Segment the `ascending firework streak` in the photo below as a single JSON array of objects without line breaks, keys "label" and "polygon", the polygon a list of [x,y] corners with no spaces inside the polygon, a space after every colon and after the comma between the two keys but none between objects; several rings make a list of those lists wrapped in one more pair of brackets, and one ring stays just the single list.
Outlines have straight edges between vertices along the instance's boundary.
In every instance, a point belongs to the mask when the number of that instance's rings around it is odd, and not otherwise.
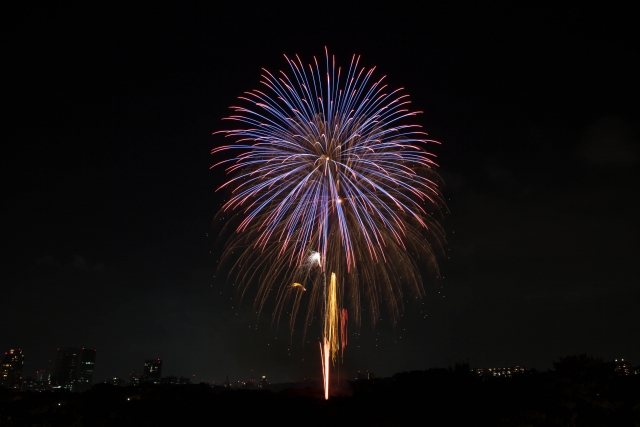
[{"label": "ascending firework streak", "polygon": [[232,107],[236,113],[226,119],[241,123],[241,128],[221,132],[236,139],[234,144],[214,148],[211,153],[238,149],[241,154],[213,165],[225,165],[233,177],[220,188],[231,188],[231,195],[219,214],[233,231],[221,263],[229,266],[242,297],[254,283],[259,283],[255,304],[259,312],[270,298],[275,299],[274,322],[288,313],[292,330],[301,304],[308,304],[304,332],[312,324],[315,310],[322,309],[323,333],[320,342],[326,399],[329,393],[329,369],[346,346],[348,315],[356,327],[360,326],[363,311],[367,310],[373,325],[379,319],[381,306],[386,305],[392,322],[397,322],[409,296],[419,298],[424,295],[420,267],[428,266],[437,274],[434,252],[441,250],[445,235],[433,215],[443,208],[433,156],[422,147],[429,142],[419,125],[406,122],[418,113],[408,109],[410,102],[400,89],[389,91],[383,79],[373,80],[374,69],[359,67],[359,57],[354,56],[345,74],[327,54],[323,72],[318,62],[305,66],[297,55],[294,60],[286,57],[292,74],[263,72],[262,79],[264,89],[246,92],[240,99],[249,106]]},{"label": "ascending firework streak", "polygon": [[324,322],[323,341],[321,345],[321,356],[323,368],[323,379],[325,395],[325,399],[328,399],[330,370],[329,369],[329,358],[334,365],[335,363],[339,345],[338,338],[338,323],[339,314],[337,296],[337,282],[335,273],[332,273],[330,282],[327,290]]}]

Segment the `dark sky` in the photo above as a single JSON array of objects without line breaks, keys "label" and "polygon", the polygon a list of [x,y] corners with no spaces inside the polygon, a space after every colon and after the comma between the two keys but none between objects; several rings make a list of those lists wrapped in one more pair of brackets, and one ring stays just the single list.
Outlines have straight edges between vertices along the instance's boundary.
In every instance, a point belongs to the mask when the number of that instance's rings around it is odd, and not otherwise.
[{"label": "dark sky", "polygon": [[290,340],[286,325],[270,328],[268,315],[256,320],[248,300],[238,307],[231,284],[214,280],[217,248],[210,224],[221,201],[215,190],[225,179],[219,171],[210,171],[210,150],[222,141],[210,133],[225,128],[221,120],[240,93],[258,86],[261,68],[286,69],[283,54],[300,54],[305,62],[323,54],[326,45],[344,66],[356,52],[394,87],[404,86],[421,114],[418,121],[442,145],[434,149],[448,186],[443,190],[452,213],[443,224],[448,236],[447,258],[441,259],[443,280],[426,279],[427,298],[422,309],[409,309],[395,332],[382,322],[374,330],[366,324],[349,345],[344,374],[367,368],[382,376],[405,370],[445,367],[464,360],[477,367],[521,364],[547,370],[560,356],[579,353],[640,363],[639,224],[639,64],[635,15],[606,3],[594,7],[541,6],[539,2],[519,2],[507,8],[476,1],[472,7],[454,2],[420,7],[402,2],[364,6],[322,3],[308,9],[294,3],[209,2],[208,8],[91,6],[30,8],[5,16],[3,147],[4,226],[0,304],[0,350],[19,347],[26,352],[25,374],[47,367],[58,346],[96,347],[96,380],[141,370],[144,358],[163,358],[165,375],[195,375],[197,380],[247,379],[250,368],[276,382],[320,375],[315,333],[308,344]]}]

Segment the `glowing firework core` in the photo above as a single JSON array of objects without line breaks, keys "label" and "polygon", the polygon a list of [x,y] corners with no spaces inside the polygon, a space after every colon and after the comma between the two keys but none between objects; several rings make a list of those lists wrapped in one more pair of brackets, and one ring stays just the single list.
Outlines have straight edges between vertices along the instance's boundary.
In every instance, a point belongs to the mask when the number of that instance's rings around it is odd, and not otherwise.
[{"label": "glowing firework core", "polygon": [[321,257],[319,252],[314,252],[310,255],[309,260],[309,261],[313,263],[317,262],[318,266],[321,267]]}]

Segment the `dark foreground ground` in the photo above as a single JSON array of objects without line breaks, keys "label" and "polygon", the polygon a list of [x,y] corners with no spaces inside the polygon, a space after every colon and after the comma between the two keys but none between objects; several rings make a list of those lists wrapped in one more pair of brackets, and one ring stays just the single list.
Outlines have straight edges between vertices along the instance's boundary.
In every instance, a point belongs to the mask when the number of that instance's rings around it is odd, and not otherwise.
[{"label": "dark foreground ground", "polygon": [[483,379],[472,376],[463,365],[454,370],[438,369],[397,374],[390,378],[355,381],[343,386],[341,394],[324,401],[319,390],[310,387],[279,391],[212,388],[204,384],[179,386],[119,387],[100,383],[86,393],[34,392],[18,393],[0,389],[0,426],[179,426],[224,424],[228,425],[363,426],[405,426],[410,425],[451,426],[640,426],[640,375],[621,377],[614,375],[607,365],[585,367],[576,366],[543,373],[523,374],[507,379]]}]

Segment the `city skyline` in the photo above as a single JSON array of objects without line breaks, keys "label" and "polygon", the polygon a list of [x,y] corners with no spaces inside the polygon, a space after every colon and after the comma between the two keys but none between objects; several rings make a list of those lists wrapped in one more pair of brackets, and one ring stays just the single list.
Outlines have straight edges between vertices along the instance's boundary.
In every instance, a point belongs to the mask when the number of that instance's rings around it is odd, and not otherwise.
[{"label": "city skyline", "polygon": [[[177,376],[173,373],[166,375],[162,375],[162,358],[146,359],[140,364],[140,369],[134,369],[129,372],[129,376],[113,375],[93,382],[93,374],[97,350],[77,347],[56,348],[57,356],[54,361],[50,359],[45,369],[36,369],[35,373],[24,370],[25,353],[22,348],[10,349],[4,352],[4,357],[0,371],[0,385],[6,388],[25,391],[21,386],[22,382],[28,383],[27,389],[39,391],[43,390],[66,389],[73,392],[80,392],[87,391],[93,385],[97,383],[110,383],[121,386],[138,385],[147,383],[156,385],[163,384],[178,384],[189,383],[193,380],[213,384],[223,385],[224,381],[217,379],[196,378],[195,374]],[[234,383],[250,384],[256,385],[254,371],[251,369],[244,380],[236,379]],[[266,380],[267,375],[261,375],[258,387],[261,380]]]},{"label": "city skyline", "polygon": [[[96,354],[96,350],[73,347],[56,349],[58,356],[55,365],[35,371],[35,376],[23,369],[25,354],[22,349],[10,349],[4,353],[4,359],[0,373],[0,386],[11,389],[24,391],[29,390],[37,391],[61,389],[66,389],[73,392],[85,392],[98,383],[108,383],[119,386],[130,386],[172,384],[189,384],[202,382],[212,386],[218,386],[240,388],[262,388],[269,384],[267,375],[258,375],[258,382],[253,369],[249,370],[246,375],[230,380],[228,373],[221,379],[196,378],[196,374],[175,376],[174,372],[167,376],[162,374],[163,360],[159,358],[144,360],[140,369],[132,369],[127,376],[113,375],[93,381],[93,372]],[[458,362],[455,366],[455,370],[464,365],[481,378],[492,377],[501,377],[510,378],[517,373],[540,372],[536,367],[517,365],[505,365],[501,367],[480,367]],[[622,358],[602,361],[614,365],[616,374],[621,376],[640,375],[640,365],[636,366]],[[353,380],[370,380],[376,378],[374,372],[366,369],[358,369],[347,373],[346,378]],[[320,378],[291,378],[287,380],[271,382],[277,384],[294,383],[298,384],[313,381],[319,384]],[[80,364],[91,363],[91,373],[87,375],[86,368]],[[568,357],[583,357],[581,354]],[[436,369],[441,369],[446,367],[432,367]],[[447,369],[452,370],[453,366],[448,366]],[[342,376],[346,373],[341,369]]]}]

